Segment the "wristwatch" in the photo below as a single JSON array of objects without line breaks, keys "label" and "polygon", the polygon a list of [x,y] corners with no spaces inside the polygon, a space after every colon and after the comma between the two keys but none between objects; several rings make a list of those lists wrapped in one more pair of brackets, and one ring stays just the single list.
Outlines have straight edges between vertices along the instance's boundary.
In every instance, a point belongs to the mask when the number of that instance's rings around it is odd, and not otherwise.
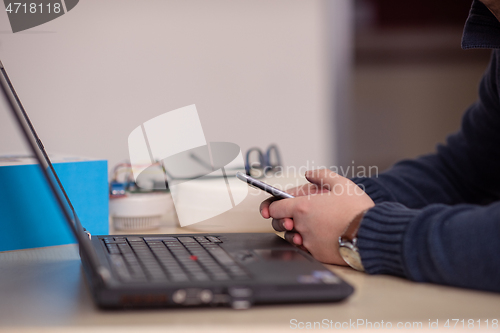
[{"label": "wristwatch", "polygon": [[362,220],[366,212],[364,211],[357,215],[348,226],[344,233],[339,237],[339,251],[341,256],[348,265],[353,268],[359,271],[364,271],[361,259],[357,245],[357,234]]}]

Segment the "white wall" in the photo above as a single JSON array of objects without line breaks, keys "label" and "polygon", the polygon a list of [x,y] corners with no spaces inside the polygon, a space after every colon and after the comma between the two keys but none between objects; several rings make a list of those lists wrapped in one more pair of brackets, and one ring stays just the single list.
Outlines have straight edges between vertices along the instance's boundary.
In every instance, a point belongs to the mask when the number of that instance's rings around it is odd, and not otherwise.
[{"label": "white wall", "polygon": [[[344,94],[336,95],[335,83],[349,74],[345,70],[348,60],[351,31],[346,17],[350,17],[349,0],[290,0],[181,0],[175,1],[85,0],[60,18],[24,32],[12,34],[5,11],[0,11],[0,56],[48,151],[108,159],[111,166],[128,158],[127,139],[129,133],[142,122],[165,112],[194,103],[199,111],[207,141],[228,141],[237,143],[245,150],[252,146],[266,147],[273,142],[279,144],[286,164],[299,166],[308,163],[332,165],[336,157],[335,127],[332,106],[338,105]],[[3,134],[0,143],[0,153],[11,150],[13,144],[4,139],[8,129],[0,128]],[[328,29],[333,21],[336,29]]]}]

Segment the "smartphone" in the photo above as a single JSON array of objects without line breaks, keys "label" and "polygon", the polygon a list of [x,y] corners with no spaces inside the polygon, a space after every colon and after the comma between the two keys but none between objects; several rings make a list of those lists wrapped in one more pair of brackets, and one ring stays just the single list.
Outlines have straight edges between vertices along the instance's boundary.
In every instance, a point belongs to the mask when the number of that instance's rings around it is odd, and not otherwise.
[{"label": "smartphone", "polygon": [[241,172],[237,172],[236,175],[237,178],[245,182],[250,186],[264,191],[270,194],[279,199],[294,198],[294,196],[276,188],[270,185],[256,179]]}]

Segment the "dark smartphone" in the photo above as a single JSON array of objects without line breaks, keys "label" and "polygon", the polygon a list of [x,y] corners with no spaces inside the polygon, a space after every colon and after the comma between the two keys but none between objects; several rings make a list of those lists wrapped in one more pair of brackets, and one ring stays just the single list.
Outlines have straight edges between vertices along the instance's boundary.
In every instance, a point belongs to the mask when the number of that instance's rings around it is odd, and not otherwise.
[{"label": "dark smartphone", "polygon": [[270,185],[256,179],[241,172],[237,172],[236,175],[237,178],[247,183],[248,185],[253,187],[264,191],[270,194],[279,199],[294,198],[294,196],[276,188]]}]

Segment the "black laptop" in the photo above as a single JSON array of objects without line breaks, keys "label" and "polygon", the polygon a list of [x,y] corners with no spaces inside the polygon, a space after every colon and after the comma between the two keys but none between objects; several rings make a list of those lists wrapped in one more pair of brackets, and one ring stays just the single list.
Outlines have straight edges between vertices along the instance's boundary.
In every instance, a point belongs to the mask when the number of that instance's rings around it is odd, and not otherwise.
[{"label": "black laptop", "polygon": [[353,288],[327,269],[309,254],[293,246],[275,234],[253,233],[180,234],[150,235],[109,235],[101,236],[91,235],[82,227],[76,213],[24,108],[3,66],[0,61],[0,79],[2,90],[32,152],[37,160],[62,213],[79,245],[81,259],[88,283],[97,305],[104,308],[147,307],[230,306],[236,309],[246,309],[254,304],[340,301],[352,294]]}]

